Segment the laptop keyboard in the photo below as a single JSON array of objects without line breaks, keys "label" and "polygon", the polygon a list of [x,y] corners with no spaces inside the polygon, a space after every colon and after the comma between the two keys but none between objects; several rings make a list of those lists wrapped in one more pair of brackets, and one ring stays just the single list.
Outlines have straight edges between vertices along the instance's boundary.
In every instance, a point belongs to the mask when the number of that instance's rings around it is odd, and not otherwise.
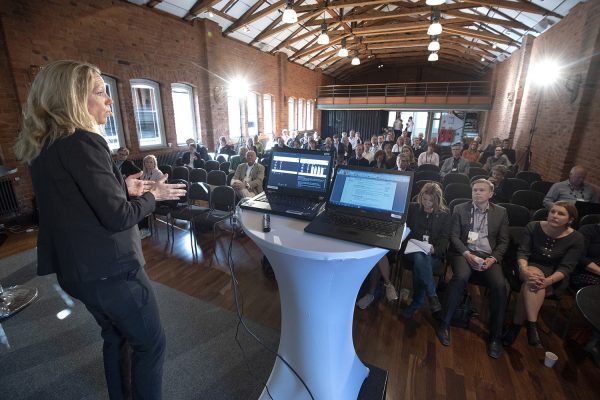
[{"label": "laptop keyboard", "polygon": [[399,224],[394,222],[375,220],[374,219],[347,215],[331,212],[327,212],[324,216],[326,221],[335,225],[348,226],[361,230],[369,231],[387,236],[394,236],[398,230]]},{"label": "laptop keyboard", "polygon": [[279,205],[301,209],[313,208],[317,202],[313,199],[286,195],[276,194],[269,194],[256,199],[256,200],[269,203],[273,205]]}]

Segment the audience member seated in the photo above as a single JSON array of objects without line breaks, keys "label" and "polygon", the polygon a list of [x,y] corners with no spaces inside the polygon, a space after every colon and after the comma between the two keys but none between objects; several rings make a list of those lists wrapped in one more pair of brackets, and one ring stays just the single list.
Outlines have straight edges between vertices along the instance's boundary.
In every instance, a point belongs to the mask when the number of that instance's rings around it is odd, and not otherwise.
[{"label": "audience member seated", "polygon": [[349,141],[352,147],[352,148],[356,148],[357,144],[361,143],[360,138],[356,133],[355,130],[351,129],[349,133]]},{"label": "audience member seated", "polygon": [[229,160],[230,164],[230,169],[231,173],[236,171],[238,166],[243,163],[246,163],[246,155],[248,150],[246,147],[242,146],[239,150],[239,154],[237,155],[232,156]]},{"label": "audience member seated", "polygon": [[570,280],[571,287],[576,291],[584,287],[592,285],[600,285],[600,224],[588,224],[581,227],[579,231],[583,236],[585,240],[584,252],[577,267],[573,273]]},{"label": "audience member seated", "polygon": [[331,137],[326,137],[322,146],[322,150],[325,151],[335,151],[333,144],[333,141]]},{"label": "audience member seated", "polygon": [[374,160],[370,163],[370,167],[375,168],[382,168],[384,169],[388,167],[386,167],[385,158],[385,154],[383,150],[378,150],[374,155]]},{"label": "audience member seated", "polygon": [[315,151],[319,150],[318,148],[318,144],[315,140],[311,138],[308,142],[308,147],[306,147],[310,150]]},{"label": "audience member seated", "polygon": [[487,160],[488,157],[490,157],[494,156],[496,147],[498,147],[502,144],[499,138],[495,137],[496,138],[493,138],[491,143],[484,149],[480,155],[480,157],[479,161],[481,164],[485,164]]},{"label": "audience member seated", "polygon": [[474,141],[469,144],[468,149],[462,151],[462,157],[466,159],[471,162],[478,162],[480,155],[480,153],[478,149],[478,143]]},{"label": "audience member seated", "polygon": [[350,142],[348,137],[343,137],[342,140],[342,144],[343,144],[345,149],[344,158],[346,159],[350,158],[353,153],[353,147]]},{"label": "audience member seated", "polygon": [[451,146],[452,156],[445,160],[440,169],[440,174],[442,177],[451,172],[456,173],[462,173],[468,175],[469,171],[469,163],[466,159],[461,156],[462,148],[460,143],[456,143]]},{"label": "audience member seated", "polygon": [[415,158],[419,159],[418,158],[422,153],[426,151],[426,147],[423,143],[423,139],[419,137],[415,137],[412,147]]},{"label": "audience member seated", "polygon": [[132,175],[139,173],[140,169],[127,159],[129,155],[129,150],[125,147],[120,147],[117,151],[115,163],[117,167],[121,173],[125,178]]},{"label": "audience member seated", "polygon": [[378,150],[383,150],[383,144],[384,146],[385,139],[384,135],[379,135],[377,138],[377,144]]},{"label": "audience member seated", "polygon": [[501,146],[502,148],[503,154],[508,158],[513,166],[516,162],[516,151],[510,148],[510,143],[509,139],[504,139]]},{"label": "audience member seated", "polygon": [[437,296],[433,273],[433,269],[436,264],[445,262],[445,255],[448,245],[450,224],[451,218],[447,208],[444,203],[442,189],[438,183],[427,183],[422,188],[415,203],[410,203],[406,224],[410,229],[410,233],[406,239],[415,240],[431,245],[431,249],[428,253],[422,252],[414,252],[402,256],[412,262],[413,294],[412,301],[402,313],[403,317],[409,319],[423,306],[426,297],[428,297],[430,313],[436,313],[441,311],[441,305]]},{"label": "audience member seated", "polygon": [[583,253],[585,240],[582,234],[570,227],[577,220],[577,211],[574,205],[566,202],[557,202],[551,207],[547,221],[532,221],[527,225],[519,246],[517,257],[520,278],[522,282],[512,325],[508,328],[503,337],[504,344],[509,345],[515,341],[524,322],[527,330],[528,343],[533,346],[541,346],[536,324],[539,312],[546,296],[559,295],[568,287],[568,278],[575,268]]},{"label": "audience member seated", "polygon": [[556,183],[550,188],[544,199],[543,204],[545,208],[550,209],[553,203],[559,201],[564,201],[573,202],[578,201],[599,202],[598,197],[597,188],[592,185],[585,183],[585,179],[587,176],[587,169],[579,165],[575,165],[570,171],[568,180]]},{"label": "audience member seated", "polygon": [[200,154],[200,158],[205,161],[211,160],[211,158],[206,147],[199,143],[196,143],[195,139],[191,138],[190,138],[186,140],[186,144],[189,148],[189,145],[193,143],[197,145],[196,151]]},{"label": "audience member seated", "polygon": [[257,157],[259,157],[263,155],[264,153],[264,147],[259,138],[259,136],[257,133],[253,138],[253,143],[256,148],[257,153]]},{"label": "audience member seated", "polygon": [[363,156],[364,150],[364,146],[361,144],[357,144],[354,156],[349,159],[348,161],[348,165],[355,166],[361,166],[368,167],[369,165],[369,161],[365,158]]},{"label": "audience member seated", "polygon": [[370,140],[371,144],[371,151],[373,154],[378,150],[380,150],[378,146],[378,137],[374,135],[375,136],[372,136]]},{"label": "audience member seated", "polygon": [[372,145],[370,141],[365,141],[363,145],[364,149],[363,156],[370,164],[373,161],[375,152],[371,151],[372,149]]},{"label": "audience member seated", "polygon": [[425,164],[431,164],[439,167],[439,156],[435,151],[434,153],[435,147],[436,146],[430,145],[429,145],[426,150],[426,151],[421,153],[418,157],[418,166]]},{"label": "audience member seated", "polygon": [[[493,184],[482,178],[471,183],[473,202],[463,203],[455,206],[452,217],[450,236],[452,252],[449,256],[453,274],[448,286],[440,321],[436,333],[443,346],[450,346],[450,322],[455,311],[460,304],[470,277],[489,288],[490,325],[488,347],[488,355],[493,358],[499,358],[502,352],[501,336],[506,304],[506,288],[504,276],[500,263],[509,243],[508,217],[506,209],[489,202],[494,192]],[[457,145],[456,154],[460,154],[460,145]]]},{"label": "audience member seated", "polygon": [[404,145],[404,139],[402,136],[398,136],[398,137],[395,144],[394,144],[392,148],[392,152],[397,155],[398,154],[400,153],[402,148]]},{"label": "audience member seated", "polygon": [[385,165],[387,169],[394,169],[396,166],[396,157],[392,151],[392,143],[386,142],[384,143],[383,149],[385,156]]},{"label": "audience member seated", "polygon": [[404,145],[401,150],[401,155],[405,156],[405,159],[406,157],[409,164],[408,169],[409,170],[413,171],[417,168],[417,164],[412,147],[408,145]]},{"label": "audience member seated", "polygon": [[485,163],[482,168],[491,173],[492,168],[497,165],[503,165],[508,168],[513,164],[508,160],[507,156],[503,154],[502,148],[499,146],[495,148],[495,154],[487,159]]},{"label": "audience member seated", "polygon": [[202,165],[200,154],[196,150],[197,146],[195,143],[191,143],[188,147],[188,152],[184,153],[182,157],[182,164],[190,168],[200,168]]},{"label": "audience member seated", "polygon": [[[157,182],[164,174],[158,169],[156,156],[152,155],[148,155],[143,158],[143,168],[141,177],[138,179],[142,180],[151,181]],[[152,235],[149,228],[148,216],[138,223],[138,227],[140,231],[140,236],[142,240]]]},{"label": "audience member seated", "polygon": [[287,148],[286,143],[285,145],[285,140],[283,137],[279,137],[276,139],[276,143],[273,146],[274,149],[283,149]]},{"label": "audience member seated", "polygon": [[506,175],[508,171],[507,167],[503,165],[496,165],[492,170],[492,175],[488,180],[494,184],[494,195],[490,201],[494,203],[509,203],[512,194],[509,182],[506,179]]},{"label": "audience member seated", "polygon": [[246,148],[255,152],[257,155],[257,157],[259,153],[257,148],[254,144],[254,141],[251,136],[246,139]]},{"label": "audience member seated", "polygon": [[225,136],[220,136],[219,139],[218,145],[217,145],[215,150],[215,154],[224,154],[235,155],[235,151],[232,145],[227,143],[227,138],[226,140]]},{"label": "audience member seated", "polygon": [[252,197],[262,192],[263,190],[263,181],[265,173],[265,167],[256,162],[256,153],[253,151],[247,151],[246,156],[246,162],[239,165],[237,168],[231,181],[231,185],[239,198]]},{"label": "audience member seated", "polygon": [[292,148],[297,149],[301,149],[302,147],[302,145],[300,141],[298,140],[294,140],[292,143]]},{"label": "audience member seated", "polygon": [[356,305],[359,309],[363,310],[369,307],[375,299],[374,295],[377,284],[380,278],[383,278],[386,295],[386,299],[389,301],[393,301],[398,299],[397,292],[390,279],[390,266],[387,254],[382,257],[371,271],[369,275],[369,285],[367,293],[357,301]]},{"label": "audience member seated", "polygon": [[402,153],[397,155],[396,160],[396,166],[397,170],[402,171],[413,171],[416,169],[415,168],[414,164],[411,164],[409,155],[404,154]]}]

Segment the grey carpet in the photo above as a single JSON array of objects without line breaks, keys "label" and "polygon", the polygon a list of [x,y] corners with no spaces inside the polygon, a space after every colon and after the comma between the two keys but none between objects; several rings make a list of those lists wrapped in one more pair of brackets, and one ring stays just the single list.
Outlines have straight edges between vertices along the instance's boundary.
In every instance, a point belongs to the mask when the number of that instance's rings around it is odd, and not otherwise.
[{"label": "grey carpet", "polygon": [[[55,288],[57,284],[54,275],[41,277],[35,274],[36,256],[33,250],[0,260],[0,281],[4,287],[18,284],[39,288],[39,299],[18,314],[0,322],[0,397],[6,399],[48,400],[53,399],[107,399],[103,370],[101,351],[102,343],[98,326],[82,304],[76,300],[69,317],[60,321],[55,314],[68,307]],[[232,313],[158,283],[153,283],[167,339],[167,352],[164,373],[164,399],[210,399],[221,400],[257,399],[274,363],[274,356],[255,342],[245,333],[241,333],[241,341],[246,354],[246,360],[234,339],[237,319]],[[249,322],[250,328],[272,348],[277,349],[279,333],[274,330]]]}]

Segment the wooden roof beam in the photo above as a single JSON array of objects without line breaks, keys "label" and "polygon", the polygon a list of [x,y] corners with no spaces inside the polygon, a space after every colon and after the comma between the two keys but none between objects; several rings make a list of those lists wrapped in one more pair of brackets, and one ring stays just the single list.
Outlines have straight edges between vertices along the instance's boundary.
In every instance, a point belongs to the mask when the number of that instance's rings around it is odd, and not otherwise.
[{"label": "wooden roof beam", "polygon": [[234,31],[239,28],[247,24],[243,22],[243,21],[253,14],[260,6],[264,4],[266,0],[257,0],[253,5],[232,24],[222,33],[227,34]]},{"label": "wooden roof beam", "polygon": [[443,28],[449,33],[452,33],[460,35],[472,37],[499,43],[508,44],[512,44],[515,42],[511,39],[508,39],[502,36],[490,33],[481,32],[469,29],[454,27],[447,27]]},{"label": "wooden roof beam", "polygon": [[562,19],[561,15],[530,2],[524,2],[504,0],[463,0],[463,3],[468,3],[475,4],[483,6],[490,8],[494,7],[505,8],[537,14],[553,16]]},{"label": "wooden roof beam", "polygon": [[454,16],[473,21],[498,25],[506,27],[524,30],[529,30],[530,28],[526,25],[518,21],[517,22],[502,19],[489,17],[484,15],[471,14],[458,11],[449,11],[444,14]]},{"label": "wooden roof beam", "polygon": [[191,7],[190,11],[182,18],[188,21],[192,20],[200,14],[216,4],[220,2],[220,0],[199,0]]},{"label": "wooden roof beam", "polygon": [[[280,32],[290,28],[291,24],[283,24],[279,26],[270,28],[272,24],[267,28],[265,29],[254,38],[253,41],[259,41],[268,37],[273,36]],[[305,25],[300,22],[307,20],[310,20],[322,14],[321,10],[319,12],[307,13],[298,16],[298,24],[301,29],[305,29]]]}]

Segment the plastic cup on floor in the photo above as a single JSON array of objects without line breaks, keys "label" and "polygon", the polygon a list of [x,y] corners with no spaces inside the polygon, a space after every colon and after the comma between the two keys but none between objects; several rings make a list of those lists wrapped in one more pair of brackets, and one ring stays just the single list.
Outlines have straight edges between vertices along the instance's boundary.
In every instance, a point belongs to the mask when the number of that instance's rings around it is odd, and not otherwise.
[{"label": "plastic cup on floor", "polygon": [[551,368],[554,366],[558,359],[558,356],[554,353],[549,351],[545,353],[544,365],[547,367]]}]

